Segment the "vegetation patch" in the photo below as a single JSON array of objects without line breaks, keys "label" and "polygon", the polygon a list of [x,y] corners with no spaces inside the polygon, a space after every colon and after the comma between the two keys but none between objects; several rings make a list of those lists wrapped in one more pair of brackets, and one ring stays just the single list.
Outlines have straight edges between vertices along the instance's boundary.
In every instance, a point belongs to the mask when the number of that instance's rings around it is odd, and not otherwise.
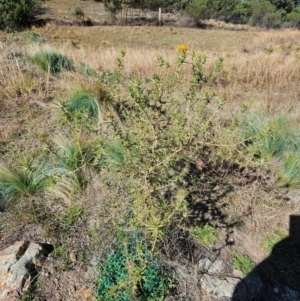
[{"label": "vegetation patch", "polygon": [[300,153],[299,149],[300,141],[300,135],[294,122],[285,115],[276,115],[268,118],[257,115],[253,115],[247,119],[244,125],[244,137],[245,143],[250,151],[253,152],[254,156],[261,159],[266,162],[271,160],[272,158],[276,158],[279,162],[280,167],[277,173],[280,179],[285,186],[299,187],[300,184],[299,180],[300,176]]},{"label": "vegetation patch", "polygon": [[35,53],[31,56],[31,62],[36,65],[40,67],[43,71],[53,73],[53,74],[61,72],[63,69],[68,70],[68,71],[73,70],[73,65],[71,61],[66,57],[59,53],[55,52],[52,48],[48,47],[44,47],[46,48],[41,49]]},{"label": "vegetation patch", "polygon": [[96,295],[98,301],[129,301],[133,300],[148,301],[156,301],[163,300],[174,286],[175,282],[170,272],[149,249],[143,240],[140,234],[136,233],[128,233],[124,244],[115,248],[115,250],[107,259],[100,271],[100,275]]},{"label": "vegetation patch", "polygon": [[208,225],[203,225],[205,226],[195,226],[190,228],[191,233],[195,238],[199,239],[202,244],[213,246],[218,240],[218,229],[212,226]]},{"label": "vegetation patch", "polygon": [[0,29],[10,31],[20,30],[21,29],[28,26],[34,22],[41,8],[39,0],[6,0],[0,2]]},{"label": "vegetation patch", "polygon": [[29,163],[22,166],[20,166],[16,169],[9,169],[3,165],[0,166],[0,209],[7,203],[11,200],[17,197],[22,197],[32,195],[36,193],[43,192],[52,184],[52,179],[54,174],[54,170],[46,163],[42,161],[43,162],[36,162],[32,164]]},{"label": "vegetation patch", "polygon": [[93,95],[87,91],[81,90],[80,90],[73,92],[68,98],[68,100],[65,109],[71,118],[75,119],[92,119],[97,120],[99,117],[100,113],[100,109],[98,104]]},{"label": "vegetation patch", "polygon": [[271,235],[266,237],[261,241],[261,245],[266,249],[270,255],[275,245],[279,242],[285,238],[286,238],[286,235],[283,233],[279,231],[273,231],[275,232]]},{"label": "vegetation patch", "polygon": [[237,254],[233,259],[233,264],[234,268],[235,268],[243,273],[244,276],[246,276],[254,269],[255,265],[255,264],[249,257],[249,256],[242,254]]}]

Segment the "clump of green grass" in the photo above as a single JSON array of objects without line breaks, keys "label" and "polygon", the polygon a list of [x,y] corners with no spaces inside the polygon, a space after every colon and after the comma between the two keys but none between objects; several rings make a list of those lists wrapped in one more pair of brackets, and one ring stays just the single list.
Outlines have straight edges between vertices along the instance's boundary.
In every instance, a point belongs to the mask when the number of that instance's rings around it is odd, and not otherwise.
[{"label": "clump of green grass", "polygon": [[245,121],[244,137],[247,146],[254,152],[256,156],[264,158],[268,158],[273,157],[282,158],[282,157],[286,151],[293,151],[298,150],[300,143],[300,136],[299,132],[291,120],[287,116],[283,115],[275,116],[268,118],[258,115],[254,115],[249,118]]},{"label": "clump of green grass", "polygon": [[283,158],[282,159],[282,164],[279,169],[278,174],[280,180],[285,186],[290,187],[299,188],[300,186],[300,151],[291,151],[285,153]]},{"label": "clump of green grass", "polygon": [[213,245],[217,242],[218,238],[218,230],[214,227],[209,225],[205,225],[203,226],[194,226],[190,228],[190,231],[193,236],[201,241],[201,243],[205,244],[206,245]]},{"label": "clump of green grass", "polygon": [[100,164],[103,165],[115,166],[122,165],[124,162],[124,151],[123,146],[121,140],[117,139],[110,139],[105,141],[104,141],[103,145],[104,149],[104,153],[100,160]]},{"label": "clump of green grass", "polygon": [[266,237],[261,241],[261,245],[266,249],[270,255],[275,245],[283,239],[286,238],[286,235],[283,233],[279,231],[275,231],[272,235]]},{"label": "clump of green grass", "polygon": [[21,166],[16,169],[10,169],[3,165],[0,165],[0,208],[4,206],[8,202],[14,198],[26,196],[45,191],[52,183],[52,177],[54,173],[53,169],[49,165],[44,162],[36,162],[36,163],[24,166]]},{"label": "clump of green grass", "polygon": [[73,70],[73,65],[71,61],[65,56],[59,53],[55,52],[52,48],[48,47],[44,47],[46,48],[41,49],[32,55],[30,59],[32,63],[38,66],[44,71],[53,73],[53,74],[61,72],[63,69],[68,70],[68,71]]},{"label": "clump of green grass", "polygon": [[41,37],[40,36],[40,35],[32,31],[28,31],[27,33],[27,37],[32,41],[38,43],[44,43],[45,41],[46,40]]},{"label": "clump of green grass", "polygon": [[97,75],[97,73],[95,69],[91,68],[88,64],[84,63],[81,63],[79,67],[77,69],[78,72],[82,74],[85,74],[89,76],[93,76],[92,77]]},{"label": "clump of green grass", "polygon": [[254,155],[254,156],[262,159],[267,162],[274,158],[279,162],[279,169],[278,174],[279,178],[284,185],[294,187],[300,187],[300,134],[292,120],[285,115],[278,115],[268,118],[258,115],[254,115],[246,119],[243,132],[245,143],[248,148]]},{"label": "clump of green grass", "polygon": [[73,119],[79,119],[90,118],[96,120],[98,119],[100,114],[100,110],[99,105],[93,96],[92,94],[87,91],[82,90],[78,90],[70,94],[70,95],[67,102],[66,109],[66,110]]},{"label": "clump of green grass", "polygon": [[57,166],[56,169],[59,179],[56,184],[56,189],[66,195],[68,195],[76,191],[80,191],[85,186],[84,171],[88,165],[93,165],[96,156],[96,151],[91,143],[82,139],[79,139],[75,141],[66,137],[59,136],[52,140],[58,148],[57,152],[55,152],[56,156],[56,162]]},{"label": "clump of green grass", "polygon": [[233,265],[235,269],[240,270],[243,274],[245,276],[251,272],[254,268],[255,267],[255,263],[246,255],[242,254],[237,254],[233,259]]}]

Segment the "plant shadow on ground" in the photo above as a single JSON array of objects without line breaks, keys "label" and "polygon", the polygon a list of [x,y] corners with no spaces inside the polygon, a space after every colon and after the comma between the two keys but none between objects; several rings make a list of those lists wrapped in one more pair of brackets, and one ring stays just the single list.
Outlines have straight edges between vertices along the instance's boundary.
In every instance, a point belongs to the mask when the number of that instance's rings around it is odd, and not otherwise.
[{"label": "plant shadow on ground", "polygon": [[[231,246],[235,243],[230,240],[231,233],[235,227],[240,227],[251,212],[251,208],[246,212],[242,212],[237,218],[230,218],[226,213],[226,197],[237,189],[239,185],[251,185],[259,177],[255,171],[245,171],[236,165],[225,162],[212,163],[208,161],[209,153],[202,160],[198,159],[190,164],[189,172],[186,176],[185,181],[188,193],[187,199],[190,215],[185,221],[185,227],[169,229],[168,236],[163,239],[159,246],[161,253],[166,258],[168,263],[177,271],[186,282],[184,284],[180,279],[176,290],[170,295],[168,300],[175,300],[182,294],[190,300],[200,300],[203,296],[200,282],[203,272],[198,269],[198,263],[201,259],[208,258],[213,262],[219,259],[227,261],[227,247]],[[218,231],[222,229],[222,237],[219,236],[217,243],[212,244],[206,244],[196,239],[189,229],[206,225],[210,226]]]},{"label": "plant shadow on ground", "polygon": [[190,191],[187,198],[190,211],[190,215],[188,221],[188,226],[194,226],[198,224],[209,224],[218,228],[223,228],[230,229],[242,223],[243,218],[247,216],[249,212],[242,212],[239,217],[232,219],[225,213],[227,205],[226,200],[226,196],[234,191],[239,185],[248,185],[257,180],[257,176],[248,174],[248,172],[245,173],[242,168],[235,164],[228,162],[216,163],[212,163],[204,159],[203,160],[196,158],[196,163],[192,163],[190,167],[190,172],[186,178],[187,185],[193,187]]},{"label": "plant shadow on ground", "polygon": [[242,280],[237,285],[232,300],[235,301],[243,300],[247,301],[254,300],[266,301],[271,300],[275,301],[290,300],[299,300],[300,294],[300,216],[296,216],[290,215],[290,232],[288,237],[283,239],[274,246],[270,255],[270,256],[258,265]]}]

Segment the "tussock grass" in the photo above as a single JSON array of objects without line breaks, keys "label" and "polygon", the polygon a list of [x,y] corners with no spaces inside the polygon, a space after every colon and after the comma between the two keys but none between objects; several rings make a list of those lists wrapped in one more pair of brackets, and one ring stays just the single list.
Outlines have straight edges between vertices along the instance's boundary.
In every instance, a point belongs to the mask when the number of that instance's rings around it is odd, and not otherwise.
[{"label": "tussock grass", "polygon": [[249,149],[250,147],[255,155],[261,157],[266,158],[273,157],[282,158],[285,152],[290,151],[294,151],[298,150],[300,143],[300,136],[299,132],[295,127],[293,122],[285,115],[281,115],[268,118],[259,115],[255,115],[248,118],[246,122],[246,126],[244,134],[244,138]]},{"label": "tussock grass", "polygon": [[63,136],[58,136],[53,139],[54,143],[58,149],[53,151],[55,155],[56,173],[57,177],[55,185],[50,190],[63,199],[68,203],[70,203],[70,200],[75,193],[81,192],[84,187],[86,182],[84,177],[85,173],[86,165],[87,164],[92,162],[93,156],[86,142],[82,140],[73,141],[73,140]]},{"label": "tussock grass", "polygon": [[18,167],[18,169],[10,169],[3,165],[0,165],[0,207],[2,207],[8,202],[13,199],[18,197],[22,197],[32,195],[41,192],[45,191],[51,184],[51,180],[54,173],[53,169],[49,165],[44,162],[40,162],[32,165]]},{"label": "tussock grass", "polygon": [[284,185],[289,187],[296,188],[300,188],[300,151],[298,150],[296,151],[290,151],[285,153],[283,158],[282,160],[282,164],[278,172],[278,174],[279,178]]},{"label": "tussock grass", "polygon": [[100,161],[101,165],[105,165],[114,166],[122,165],[124,163],[125,157],[123,146],[121,140],[115,139],[111,139],[104,141],[103,148],[104,146],[104,154],[101,158]]},{"label": "tussock grass", "polygon": [[87,91],[79,90],[72,93],[71,94],[68,98],[66,109],[69,114],[75,119],[90,118],[96,120],[99,118],[100,113],[100,109],[98,104],[94,97]]},{"label": "tussock grass", "polygon": [[267,118],[260,115],[253,115],[247,119],[245,123],[244,138],[248,147],[253,153],[254,155],[267,161],[270,161],[273,157],[279,160],[280,167],[277,173],[283,184],[287,186],[299,187],[300,181],[300,134],[294,122],[285,115],[279,115]]},{"label": "tussock grass", "polygon": [[30,60],[34,64],[40,67],[44,72],[58,73],[62,71],[64,69],[69,71],[73,69],[73,66],[71,61],[66,57],[61,54],[56,52],[50,47],[46,47],[42,49],[41,49],[32,55]]}]

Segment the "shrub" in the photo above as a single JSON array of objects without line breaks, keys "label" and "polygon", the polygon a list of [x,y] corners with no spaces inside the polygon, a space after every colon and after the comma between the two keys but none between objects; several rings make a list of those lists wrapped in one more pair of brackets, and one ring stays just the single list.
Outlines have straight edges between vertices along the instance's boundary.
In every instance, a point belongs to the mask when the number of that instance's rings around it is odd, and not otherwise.
[{"label": "shrub", "polygon": [[104,265],[100,271],[99,281],[96,294],[97,300],[106,301],[129,301],[133,300],[146,301],[159,301],[165,298],[173,286],[174,282],[167,271],[166,267],[159,263],[158,259],[152,255],[147,246],[141,239],[141,234],[129,233],[128,242],[117,248],[107,259]]},{"label": "shrub", "polygon": [[38,0],[6,0],[0,2],[0,29],[11,31],[19,30],[32,24],[40,10],[40,5]]},{"label": "shrub", "polygon": [[246,23],[248,22],[252,13],[253,9],[253,3],[249,2],[239,2],[236,6],[233,11],[233,16],[239,18],[241,22]]},{"label": "shrub", "polygon": [[251,17],[249,21],[251,25],[264,27],[269,28],[279,28],[282,24],[282,16],[280,11],[277,11],[275,6],[273,5],[268,1],[264,0],[253,5],[253,9]]},{"label": "shrub", "polygon": [[43,71],[54,73],[58,73],[62,71],[63,69],[68,70],[73,70],[73,65],[71,61],[66,57],[59,53],[56,52],[51,48],[49,46],[38,51],[34,54],[31,57],[31,62],[36,65],[40,67]]},{"label": "shrub", "polygon": [[74,11],[74,15],[78,17],[84,17],[84,12],[80,7],[76,7]]},{"label": "shrub", "polygon": [[187,6],[186,8],[186,12],[191,15],[194,20],[198,23],[202,20],[208,19],[212,16],[213,12],[209,9],[209,5],[208,7],[209,1],[207,0],[192,0],[190,1],[189,1]]},{"label": "shrub", "polygon": [[130,207],[132,211],[130,218],[130,230],[134,232],[138,229],[144,233],[152,250],[156,250],[156,245],[165,237],[170,230],[182,223],[189,214],[187,198],[188,190],[186,178],[190,171],[191,162],[203,145],[213,137],[212,121],[223,104],[223,101],[205,89],[206,84],[218,73],[222,65],[222,58],[218,59],[210,69],[205,67],[206,55],[193,52],[189,53],[187,46],[181,45],[178,50],[175,65],[175,72],[169,72],[170,64],[160,56],[157,60],[158,70],[156,74],[146,80],[136,75],[129,79],[122,79],[123,60],[124,54],[116,59],[117,69],[114,73],[112,82],[112,73],[102,72],[99,77],[103,85],[109,87],[115,99],[119,100],[121,125],[113,118],[110,124],[109,133],[112,138],[121,140],[125,159],[120,172],[124,178],[130,180],[134,187],[130,188],[130,194],[133,201]]},{"label": "shrub", "polygon": [[287,21],[290,26],[294,26],[299,27],[300,25],[300,8],[299,6],[295,8],[292,12],[287,15]]}]

